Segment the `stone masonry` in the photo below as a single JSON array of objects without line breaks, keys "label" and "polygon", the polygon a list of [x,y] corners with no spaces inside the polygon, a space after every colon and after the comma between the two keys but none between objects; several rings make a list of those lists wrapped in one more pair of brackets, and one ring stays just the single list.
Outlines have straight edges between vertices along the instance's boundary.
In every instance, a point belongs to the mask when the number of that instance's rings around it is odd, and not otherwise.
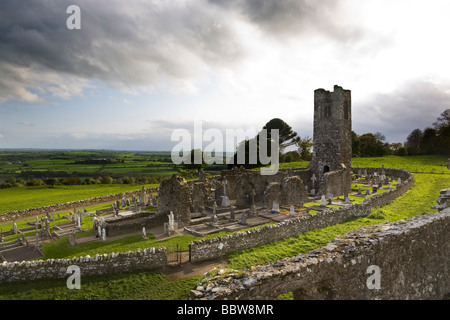
[{"label": "stone masonry", "polygon": [[295,299],[357,299],[361,300],[384,299],[450,299],[450,209],[446,209],[438,213],[422,215],[406,220],[365,227],[352,231],[329,242],[324,246],[311,252],[264,265],[256,266],[243,270],[230,270],[222,269],[210,276],[206,275],[189,295],[190,299],[237,299],[241,300],[258,299],[277,299],[278,295],[292,291]]}]

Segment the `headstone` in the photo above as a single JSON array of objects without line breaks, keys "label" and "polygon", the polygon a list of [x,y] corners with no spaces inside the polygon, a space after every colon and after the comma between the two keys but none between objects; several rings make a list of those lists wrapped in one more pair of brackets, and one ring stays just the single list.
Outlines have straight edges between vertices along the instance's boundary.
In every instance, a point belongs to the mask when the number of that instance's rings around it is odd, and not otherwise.
[{"label": "headstone", "polygon": [[215,201],[213,203],[213,216],[217,214],[216,213],[217,205]]},{"label": "headstone", "polygon": [[142,237],[144,240],[147,239],[146,231],[145,227],[143,227],[142,232]]},{"label": "headstone", "polygon": [[364,175],[367,176],[368,174],[367,169],[364,170]]},{"label": "headstone", "polygon": [[358,178],[361,178],[362,174],[362,170],[360,168],[358,171]]},{"label": "headstone", "polygon": [[325,195],[322,195],[321,198],[321,202],[320,206],[323,207],[327,206],[326,205]]},{"label": "headstone", "polygon": [[310,192],[311,196],[316,196],[316,190],[315,189],[311,189],[311,194]]},{"label": "headstone", "polygon": [[17,234],[18,232],[18,228],[16,222],[13,222],[13,234]]},{"label": "headstone", "polygon": [[78,215],[77,227],[80,231],[81,229],[81,215]]},{"label": "headstone", "polygon": [[217,220],[217,215],[214,213],[211,217],[210,221],[210,225],[212,226],[216,226]]},{"label": "headstone", "polygon": [[50,221],[53,221],[51,222],[55,221],[54,218],[54,212],[53,214],[52,212]]},{"label": "headstone", "polygon": [[369,189],[366,189],[366,195],[370,195],[371,194]]},{"label": "headstone", "polygon": [[401,185],[402,181],[401,178],[398,178],[397,183],[397,185]]},{"label": "headstone", "polygon": [[332,204],[333,198],[333,194],[328,194],[328,204]]},{"label": "headstone", "polygon": [[230,201],[228,197],[226,196],[221,196],[221,206],[226,207],[230,206]]},{"label": "headstone", "polygon": [[276,214],[280,213],[279,209],[279,205],[278,201],[273,201],[273,204],[271,212],[273,213],[277,213]]},{"label": "headstone", "polygon": [[293,217],[295,212],[294,207],[294,205],[291,205],[290,208],[290,216]]},{"label": "headstone", "polygon": [[235,221],[235,209],[236,207],[232,205],[230,208],[230,219],[231,221]]},{"label": "headstone", "polygon": [[37,250],[39,246],[39,237],[38,232],[36,232],[35,241],[35,249]]},{"label": "headstone", "polygon": [[171,210],[169,216],[168,214],[169,220],[169,225],[168,223],[169,230],[173,230],[174,228],[174,215],[172,211]]},{"label": "headstone", "polygon": [[104,227],[102,230],[102,240],[105,241],[106,241],[106,231]]},{"label": "headstone", "polygon": [[97,227],[97,235],[98,237],[102,237],[102,229],[100,225],[100,223]]},{"label": "headstone", "polygon": [[242,211],[241,218],[241,219],[239,223],[243,225],[247,224],[246,223],[246,215],[245,210],[243,213]]},{"label": "headstone", "polygon": [[378,187],[374,186],[373,187],[372,193],[377,193],[378,191]]},{"label": "headstone", "polygon": [[69,244],[70,246],[74,246],[77,245],[75,238],[75,230],[73,230],[69,237]]},{"label": "headstone", "polygon": [[360,186],[358,190],[358,195],[362,195],[362,189]]},{"label": "headstone", "polygon": [[345,198],[345,204],[351,204],[350,199],[348,196],[346,197]]}]

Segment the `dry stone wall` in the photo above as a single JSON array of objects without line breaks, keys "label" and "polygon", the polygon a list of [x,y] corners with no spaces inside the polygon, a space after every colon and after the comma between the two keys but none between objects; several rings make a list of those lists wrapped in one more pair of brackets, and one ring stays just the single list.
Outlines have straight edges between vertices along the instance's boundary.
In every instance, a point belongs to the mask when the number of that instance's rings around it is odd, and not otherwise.
[{"label": "dry stone wall", "polygon": [[70,275],[67,272],[68,266],[75,265],[80,268],[80,277],[86,276],[110,274],[140,270],[156,270],[165,267],[167,263],[167,251],[165,247],[156,248],[151,248],[123,253],[115,253],[81,257],[70,259],[53,259],[32,261],[12,262],[3,262],[0,266],[0,282],[9,282],[27,280],[33,280],[45,278],[66,278]]},{"label": "dry stone wall", "polygon": [[[306,216],[279,223],[275,225],[270,225],[246,231],[205,240],[200,240],[191,242],[191,262],[198,262],[215,259],[225,255],[230,252],[237,251],[266,244],[275,241],[294,236],[300,233],[322,228],[344,222],[350,218],[366,216],[370,214],[372,207],[378,207],[387,203],[400,196],[411,188],[414,182],[412,174],[405,170],[389,169],[385,169],[387,175],[389,175],[402,178],[401,185],[394,189],[389,190],[366,199],[362,204],[354,204],[338,209],[331,209],[319,212],[313,215]],[[378,170],[367,168],[368,172]]]},{"label": "dry stone wall", "polygon": [[412,219],[361,228],[338,237],[319,249],[262,266],[254,266],[246,270],[217,270],[216,275],[206,276],[190,294],[190,299],[238,299],[242,300],[255,299],[277,299],[278,295],[292,291],[295,299],[384,299],[400,300],[413,299],[450,299],[450,209],[446,209],[438,213],[416,216]]}]

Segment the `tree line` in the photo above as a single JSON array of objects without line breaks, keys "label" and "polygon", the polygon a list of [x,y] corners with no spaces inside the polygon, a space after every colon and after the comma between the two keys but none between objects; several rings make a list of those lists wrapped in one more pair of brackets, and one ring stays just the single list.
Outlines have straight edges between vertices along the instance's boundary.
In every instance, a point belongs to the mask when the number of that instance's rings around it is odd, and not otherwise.
[{"label": "tree line", "polygon": [[408,136],[406,141],[404,144],[409,155],[424,155],[441,154],[450,155],[450,109],[448,109],[443,112],[431,126],[422,130],[418,128],[414,129]]}]

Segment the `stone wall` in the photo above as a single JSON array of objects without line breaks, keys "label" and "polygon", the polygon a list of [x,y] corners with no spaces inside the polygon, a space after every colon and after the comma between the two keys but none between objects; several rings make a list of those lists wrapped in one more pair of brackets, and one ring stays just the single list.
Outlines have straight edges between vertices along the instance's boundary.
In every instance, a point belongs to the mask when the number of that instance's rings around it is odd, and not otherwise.
[{"label": "stone wall", "polygon": [[145,216],[139,217],[132,217],[129,219],[121,219],[116,221],[112,220],[106,222],[105,232],[108,237],[113,236],[125,234],[132,233],[140,232],[144,226],[147,230],[154,227],[160,226],[164,224],[164,222],[168,222],[168,215],[163,213],[164,214],[154,214],[146,213]]},{"label": "stone wall", "polygon": [[[337,209],[331,209],[319,212],[315,214],[302,217],[283,222],[275,225],[271,225],[229,235],[191,242],[191,262],[197,262],[214,259],[225,255],[230,252],[241,250],[266,244],[275,241],[294,236],[300,233],[309,231],[337,224],[354,217],[361,217],[369,215],[372,207],[378,207],[387,203],[400,196],[411,188],[414,182],[413,175],[404,170],[392,169],[385,169],[386,174],[393,176],[401,176],[402,180],[401,185],[394,189],[389,190],[366,199],[362,204],[354,204]],[[366,168],[368,172],[378,170]]]},{"label": "stone wall", "polygon": [[[19,220],[20,219],[30,217],[40,216],[45,215],[47,211],[50,213],[59,211],[72,210],[75,208],[80,209],[83,207],[91,206],[102,203],[107,202],[113,202],[122,199],[124,193],[118,193],[120,194],[115,194],[96,197],[77,201],[73,201],[65,203],[52,205],[9,212],[8,213],[0,214],[0,223],[11,221],[15,218]],[[135,191],[125,192],[126,198],[130,198],[134,195],[138,196],[142,190],[137,190]],[[157,192],[157,188],[148,188],[148,192],[152,193]]]},{"label": "stone wall", "polygon": [[450,299],[450,209],[446,209],[438,213],[416,216],[412,219],[361,228],[338,237],[319,249],[262,266],[254,266],[247,270],[221,270],[208,278],[204,278],[190,294],[190,299],[237,299],[241,300],[256,299],[276,299],[281,293],[294,292],[294,299],[353,299],[380,299],[384,300],[429,299]]},{"label": "stone wall", "polygon": [[70,265],[77,265],[80,269],[81,277],[85,276],[111,274],[139,270],[156,270],[165,267],[167,263],[167,251],[165,247],[156,248],[151,248],[123,253],[116,253],[81,257],[70,259],[55,259],[31,261],[13,262],[3,262],[0,266],[0,282],[9,282],[27,280],[33,280],[45,278],[67,278],[70,274],[66,273],[67,269]]}]

